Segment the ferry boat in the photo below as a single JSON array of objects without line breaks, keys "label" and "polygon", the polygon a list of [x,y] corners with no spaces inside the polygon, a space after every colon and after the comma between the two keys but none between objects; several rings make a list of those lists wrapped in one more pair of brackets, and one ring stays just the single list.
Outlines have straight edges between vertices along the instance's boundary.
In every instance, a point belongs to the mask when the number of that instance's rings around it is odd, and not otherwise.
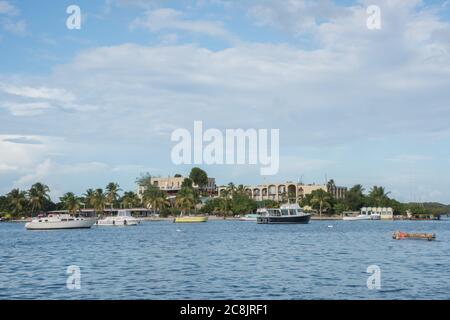
[{"label": "ferry boat", "polygon": [[36,218],[32,219],[32,221],[25,224],[25,228],[29,230],[45,230],[68,229],[75,229],[90,228],[94,225],[96,221],[96,217],[86,217],[78,215],[74,216],[67,214],[50,214],[46,216],[40,215]]},{"label": "ferry boat", "polygon": [[140,220],[132,216],[130,211],[126,210],[119,210],[116,216],[109,216],[97,221],[97,225],[100,226],[137,226],[140,222]]},{"label": "ferry boat", "polygon": [[284,204],[279,208],[271,208],[269,209],[265,208],[261,210],[261,215],[257,219],[257,224],[308,224],[312,215],[304,212],[302,208],[297,204]]}]

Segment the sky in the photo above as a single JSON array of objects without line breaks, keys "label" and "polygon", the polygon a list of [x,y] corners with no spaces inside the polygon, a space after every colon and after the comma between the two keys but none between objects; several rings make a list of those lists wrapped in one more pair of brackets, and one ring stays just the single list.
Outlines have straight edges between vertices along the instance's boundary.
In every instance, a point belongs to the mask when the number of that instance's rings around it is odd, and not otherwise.
[{"label": "sky", "polygon": [[[171,159],[171,133],[180,127],[193,131],[194,121],[201,120],[205,128],[230,129],[280,129],[280,168],[275,176],[261,176],[258,165],[201,165],[221,185],[232,181],[237,184],[253,184],[290,181],[309,183],[322,183],[331,178],[339,185],[350,187],[360,182],[368,190],[375,185],[381,185],[400,201],[435,201],[450,204],[450,1],[390,0],[351,1],[307,0],[270,1],[186,0],[174,1],[114,0],[28,1],[0,0],[0,195],[14,188],[26,189],[39,180],[49,186],[54,200],[69,190],[81,195],[88,188],[104,187],[110,181],[118,182],[124,190],[136,190],[135,179],[142,173],[165,176],[176,174],[187,175],[193,165],[175,165]],[[74,4],[81,8],[81,29],[67,29],[67,6]],[[380,7],[381,29],[371,30],[367,26],[369,4]]]}]

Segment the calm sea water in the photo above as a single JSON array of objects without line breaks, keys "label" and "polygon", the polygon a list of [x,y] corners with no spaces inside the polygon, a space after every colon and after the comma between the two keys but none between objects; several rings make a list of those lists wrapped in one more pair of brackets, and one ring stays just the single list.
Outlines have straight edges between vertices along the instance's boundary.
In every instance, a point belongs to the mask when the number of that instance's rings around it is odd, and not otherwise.
[{"label": "calm sea water", "polygon": [[[308,225],[260,225],[250,222],[226,221],[212,221],[202,224],[185,225],[168,222],[145,222],[137,227],[120,228],[94,227],[89,230],[42,231],[26,231],[23,224],[0,224],[0,299],[450,299],[450,220],[417,222],[365,221],[354,222],[336,221],[313,221]],[[396,230],[437,233],[437,241],[404,240],[398,241],[391,239],[391,233]],[[69,290],[66,286],[68,265],[78,265],[81,271],[81,290]],[[369,265],[378,265],[381,270],[381,290],[368,290],[366,283],[369,274],[365,271]]]}]

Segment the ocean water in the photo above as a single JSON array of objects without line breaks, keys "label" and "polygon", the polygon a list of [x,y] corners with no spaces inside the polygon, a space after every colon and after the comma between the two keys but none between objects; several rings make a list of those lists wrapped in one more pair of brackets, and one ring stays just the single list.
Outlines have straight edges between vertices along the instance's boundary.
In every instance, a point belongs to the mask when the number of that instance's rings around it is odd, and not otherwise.
[{"label": "ocean water", "polygon": [[[139,227],[96,227],[86,230],[26,231],[23,224],[0,223],[0,299],[450,299],[450,220],[413,222],[409,221],[313,221],[307,225],[258,225],[252,222],[226,221],[211,221],[201,224],[176,224],[169,222],[143,222]],[[391,236],[395,230],[414,232],[432,232],[437,234],[437,241],[411,240],[393,240]],[[80,269],[80,290],[67,289],[67,267],[76,264]],[[380,267],[381,289],[368,289],[367,280],[370,275],[366,270],[371,264]]]}]

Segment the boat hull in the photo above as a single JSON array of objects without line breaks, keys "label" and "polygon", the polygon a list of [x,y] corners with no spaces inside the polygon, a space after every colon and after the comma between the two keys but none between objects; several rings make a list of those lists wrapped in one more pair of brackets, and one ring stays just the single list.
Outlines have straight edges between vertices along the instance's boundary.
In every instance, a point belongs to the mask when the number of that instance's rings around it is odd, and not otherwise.
[{"label": "boat hull", "polygon": [[244,216],[239,218],[239,221],[251,221],[256,222],[257,220],[257,218],[261,215],[253,214],[248,214]]},{"label": "boat hull", "polygon": [[301,215],[297,216],[274,216],[258,217],[257,219],[257,223],[260,224],[308,224],[310,221],[311,216],[309,215]]},{"label": "boat hull", "polygon": [[194,217],[186,216],[184,217],[176,217],[173,222],[176,223],[201,223],[206,222],[208,221],[208,217]]},{"label": "boat hull", "polygon": [[71,229],[84,229],[91,228],[96,221],[97,220],[93,218],[89,218],[91,219],[87,219],[72,221],[59,221],[41,222],[33,221],[29,222],[24,226],[28,230],[48,230]]},{"label": "boat hull", "polygon": [[243,218],[239,218],[239,221],[250,221],[254,222],[257,221],[257,218],[245,217],[241,217]]},{"label": "boat hull", "polygon": [[371,216],[367,215],[367,216],[348,217],[343,217],[343,220],[346,221],[359,221],[368,220],[372,220]]},{"label": "boat hull", "polygon": [[139,220],[134,219],[132,220],[113,219],[109,220],[104,219],[106,220],[101,220],[97,221],[96,225],[99,226],[136,226],[140,223]]}]

